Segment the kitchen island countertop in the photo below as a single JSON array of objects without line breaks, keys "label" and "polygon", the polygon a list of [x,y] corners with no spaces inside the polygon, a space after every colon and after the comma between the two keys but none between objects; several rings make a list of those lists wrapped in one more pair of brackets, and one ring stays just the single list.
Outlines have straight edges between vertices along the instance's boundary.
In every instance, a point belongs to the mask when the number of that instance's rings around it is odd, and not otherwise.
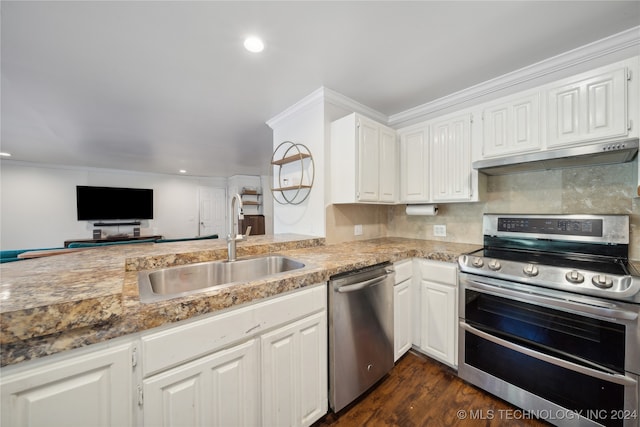
[{"label": "kitchen island countertop", "polygon": [[305,268],[279,274],[275,277],[237,284],[221,290],[205,291],[192,295],[146,304],[140,302],[137,283],[138,271],[216,260],[226,260],[226,244],[224,240],[114,246],[5,264],[1,268],[0,287],[1,367],[126,335],[201,315],[231,308],[326,281],[331,275],[382,262],[418,257],[454,263],[458,255],[479,249],[479,245],[401,238],[384,238],[326,245],[323,238],[295,235],[251,236],[248,241],[238,244],[238,257],[275,253],[285,255],[305,263]]}]

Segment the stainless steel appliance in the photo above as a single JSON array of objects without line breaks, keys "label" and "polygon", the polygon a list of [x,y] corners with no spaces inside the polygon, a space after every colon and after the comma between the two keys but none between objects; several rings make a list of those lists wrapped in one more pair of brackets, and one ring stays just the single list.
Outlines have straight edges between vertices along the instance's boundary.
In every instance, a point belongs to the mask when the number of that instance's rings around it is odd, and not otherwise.
[{"label": "stainless steel appliance", "polygon": [[483,217],[484,249],[460,256],[459,345],[459,377],[527,411],[527,415],[543,418],[555,425],[586,426],[594,425],[617,426],[638,426],[640,359],[640,278],[628,263],[629,217],[622,215],[491,215]]},{"label": "stainless steel appliance", "polygon": [[541,151],[491,159],[480,160],[473,162],[472,167],[487,175],[501,175],[529,171],[546,170],[621,163],[629,162],[635,158],[640,144],[638,138],[633,138],[612,142],[596,143],[574,147]]},{"label": "stainless steel appliance", "polygon": [[329,404],[334,412],[338,412],[354,400],[389,372],[394,363],[393,345],[394,341],[393,329],[393,293],[394,277],[393,264],[384,263],[349,272],[331,276],[329,284]]}]

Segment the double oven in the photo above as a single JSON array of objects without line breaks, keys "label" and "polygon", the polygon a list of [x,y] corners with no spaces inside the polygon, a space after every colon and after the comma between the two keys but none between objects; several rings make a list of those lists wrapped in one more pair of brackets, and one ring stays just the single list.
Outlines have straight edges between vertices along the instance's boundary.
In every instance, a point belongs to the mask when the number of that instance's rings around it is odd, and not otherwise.
[{"label": "double oven", "polygon": [[459,257],[459,377],[521,408],[527,416],[541,418],[560,426],[638,426],[640,385],[640,279],[628,261],[629,217],[622,215],[485,215],[483,219],[484,249]]}]

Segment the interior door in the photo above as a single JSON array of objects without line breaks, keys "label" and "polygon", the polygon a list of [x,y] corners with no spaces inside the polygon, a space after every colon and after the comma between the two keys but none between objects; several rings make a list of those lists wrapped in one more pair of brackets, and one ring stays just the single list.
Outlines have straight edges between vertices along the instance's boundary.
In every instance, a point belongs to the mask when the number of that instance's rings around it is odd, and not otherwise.
[{"label": "interior door", "polygon": [[213,234],[217,234],[221,237],[226,236],[226,211],[225,207],[226,199],[226,191],[224,188],[204,187],[199,187],[199,235],[204,236]]}]

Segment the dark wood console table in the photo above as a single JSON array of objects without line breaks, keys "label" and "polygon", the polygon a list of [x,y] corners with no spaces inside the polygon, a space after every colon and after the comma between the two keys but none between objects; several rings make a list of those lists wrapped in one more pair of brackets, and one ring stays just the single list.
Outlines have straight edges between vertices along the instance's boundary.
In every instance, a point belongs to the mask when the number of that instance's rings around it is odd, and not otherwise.
[{"label": "dark wood console table", "polygon": [[251,235],[265,235],[265,220],[264,215],[244,215],[244,219],[239,221],[239,232],[242,234],[246,234],[246,230],[248,226],[252,226]]},{"label": "dark wood console table", "polygon": [[155,240],[163,238],[161,235],[152,235],[150,236],[140,236],[132,237],[134,236],[127,237],[115,238],[93,239],[78,239],[68,240],[64,241],[64,247],[67,248],[69,244],[74,243],[101,243],[114,242],[133,241],[153,239]]}]

